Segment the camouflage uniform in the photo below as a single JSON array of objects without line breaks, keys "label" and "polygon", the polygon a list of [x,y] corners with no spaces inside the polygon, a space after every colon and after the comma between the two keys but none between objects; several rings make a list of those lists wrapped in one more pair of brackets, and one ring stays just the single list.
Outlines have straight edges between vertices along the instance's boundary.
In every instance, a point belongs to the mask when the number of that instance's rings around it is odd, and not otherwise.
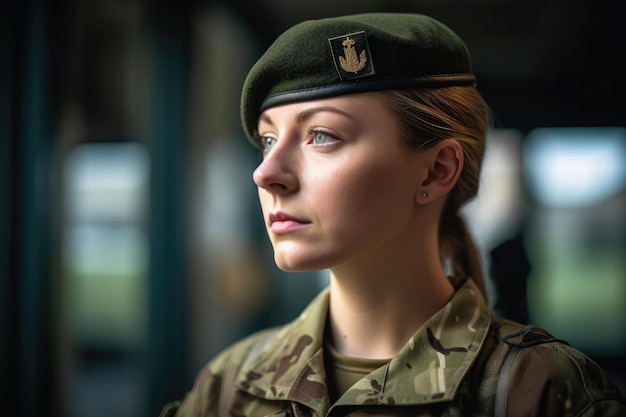
[{"label": "camouflage uniform", "polygon": [[[174,403],[164,409],[163,416],[179,416],[210,417],[219,415],[218,406],[222,380],[229,369],[237,369],[245,361],[234,380],[237,388],[234,392],[230,414],[234,416],[451,416],[626,416],[626,399],[598,366],[582,354],[536,327],[524,327],[492,316],[473,281],[469,280],[459,288],[451,301],[418,330],[401,351],[386,365],[377,369],[352,387],[335,404],[330,404],[326,387],[322,345],[328,305],[328,291],[321,293],[299,317],[272,336],[259,353],[249,356],[247,352],[263,338],[263,332],[255,334],[224,351],[201,371],[192,390],[181,403]],[[497,378],[504,368],[510,369],[510,378]],[[497,390],[508,394],[494,401]],[[510,334],[507,341],[503,340],[504,334]]]}]

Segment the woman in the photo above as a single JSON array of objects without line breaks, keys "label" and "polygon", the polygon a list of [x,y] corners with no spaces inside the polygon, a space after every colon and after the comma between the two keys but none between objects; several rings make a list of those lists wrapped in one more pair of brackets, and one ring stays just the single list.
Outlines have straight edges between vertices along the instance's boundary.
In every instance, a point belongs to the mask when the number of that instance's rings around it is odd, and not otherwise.
[{"label": "woman", "polygon": [[262,150],[263,160],[253,174],[277,265],[286,271],[330,270],[330,284],[295,321],[278,329],[258,333],[225,350],[202,371],[187,398],[163,410],[166,416],[341,416],[346,415],[495,416],[626,416],[625,398],[600,369],[586,357],[534,325],[525,327],[490,315],[478,254],[458,212],[462,204],[476,194],[490,112],[476,89],[468,54],[462,41],[445,26],[425,16],[404,14],[365,14],[300,23],[280,36],[250,71],[242,93],[242,120],[249,139]]}]

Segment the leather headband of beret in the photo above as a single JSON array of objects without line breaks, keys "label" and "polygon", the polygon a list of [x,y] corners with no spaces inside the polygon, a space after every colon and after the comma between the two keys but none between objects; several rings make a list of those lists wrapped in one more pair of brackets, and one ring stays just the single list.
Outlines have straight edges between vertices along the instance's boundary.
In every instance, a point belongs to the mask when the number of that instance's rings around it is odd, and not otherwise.
[{"label": "leather headband of beret", "polygon": [[241,117],[245,133],[255,146],[261,147],[254,139],[254,134],[260,114],[268,108],[287,103],[354,93],[395,89],[428,88],[462,85],[474,85],[476,81],[472,71],[470,56],[462,40],[445,25],[427,16],[416,14],[378,13],[368,13],[334,18],[305,21],[289,29],[279,36],[251,69],[244,83],[241,100]]}]

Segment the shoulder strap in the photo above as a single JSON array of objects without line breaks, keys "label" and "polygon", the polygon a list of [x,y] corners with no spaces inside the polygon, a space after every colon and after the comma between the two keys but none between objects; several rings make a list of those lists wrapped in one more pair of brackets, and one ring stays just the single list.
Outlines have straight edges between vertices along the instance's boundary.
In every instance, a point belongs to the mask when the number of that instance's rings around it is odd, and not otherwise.
[{"label": "shoulder strap", "polygon": [[[218,416],[223,417],[228,416],[228,411],[233,401],[235,390],[235,380],[239,370],[244,368],[248,363],[258,355],[272,338],[274,337],[278,330],[278,328],[273,328],[268,330],[261,336],[257,340],[248,351],[241,363],[237,363],[234,359],[229,361],[221,382],[220,395],[218,403]],[[238,356],[234,350],[231,355],[231,358]],[[240,345],[240,349],[244,347],[244,345]]]},{"label": "shoulder strap", "polygon": [[541,327],[536,325],[528,325],[516,331],[505,335],[500,339],[503,343],[511,346],[501,367],[497,382],[494,403],[494,416],[502,417],[506,417],[507,409],[508,389],[511,372],[514,363],[520,352],[525,348],[545,343],[554,342],[558,342],[568,344],[564,340],[556,339]]},{"label": "shoulder strap", "polygon": [[497,382],[494,403],[494,416],[502,417],[506,417],[507,405],[507,400],[508,384],[511,371],[514,362],[521,348],[513,346],[507,355],[500,371]]}]

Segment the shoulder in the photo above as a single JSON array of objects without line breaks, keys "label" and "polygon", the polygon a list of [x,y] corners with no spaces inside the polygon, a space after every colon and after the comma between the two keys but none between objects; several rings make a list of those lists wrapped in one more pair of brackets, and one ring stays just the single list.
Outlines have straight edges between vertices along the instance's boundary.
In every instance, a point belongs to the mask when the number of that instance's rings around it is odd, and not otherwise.
[{"label": "shoulder", "polygon": [[499,374],[505,376],[499,378],[497,390],[503,390],[503,406],[511,415],[600,416],[611,416],[626,415],[626,402],[618,387],[611,381],[607,375],[591,358],[572,347],[564,341],[556,338],[540,327],[534,325],[526,326],[496,318],[493,328],[495,337],[493,353],[501,365]]},{"label": "shoulder", "polygon": [[199,377],[204,373],[208,373],[211,377],[222,376],[231,369],[235,368],[240,369],[245,361],[249,360],[252,356],[263,348],[270,339],[274,337],[278,330],[282,328],[282,326],[263,329],[256,332],[240,340],[224,350],[219,354],[200,372]]},{"label": "shoulder", "polygon": [[250,359],[257,349],[262,348],[268,339],[275,334],[278,328],[268,328],[256,332],[232,344],[217,355],[198,372],[192,388],[185,396],[183,400],[166,405],[162,412],[160,417],[189,416],[217,416],[217,405],[223,393],[224,379],[233,379],[246,360]]},{"label": "shoulder", "polygon": [[543,406],[549,415],[578,416],[611,416],[626,415],[626,403],[623,396],[617,387],[606,374],[592,359],[565,343],[551,342],[520,349],[511,365],[510,377],[508,382],[507,409],[516,409],[530,401]]}]

